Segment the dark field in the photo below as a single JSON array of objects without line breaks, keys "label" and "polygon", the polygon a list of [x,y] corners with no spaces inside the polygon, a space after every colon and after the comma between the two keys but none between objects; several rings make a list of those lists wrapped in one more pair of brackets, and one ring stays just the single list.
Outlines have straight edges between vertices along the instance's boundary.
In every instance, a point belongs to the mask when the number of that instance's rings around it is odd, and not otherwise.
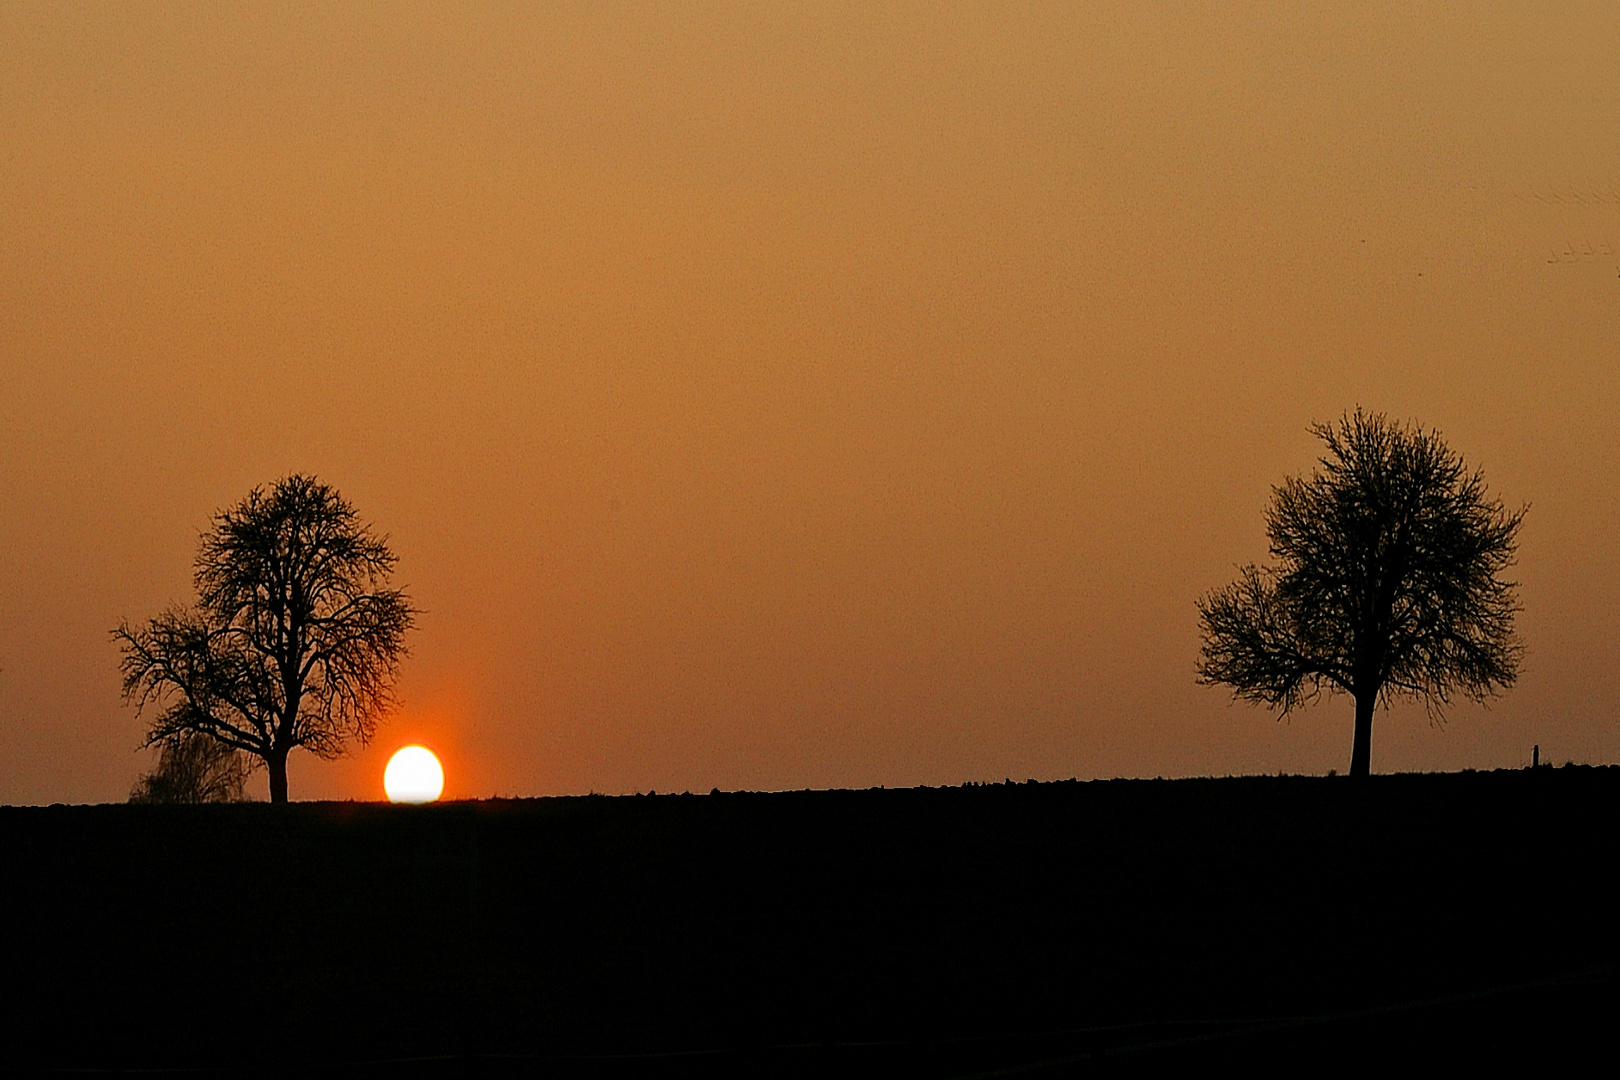
[{"label": "dark field", "polygon": [[1620,992],[1615,876],[1620,768],[1336,779],[1276,778],[995,785],[970,788],[544,799],[396,807],[368,804],[0,808],[5,914],[0,949],[9,1004],[0,1019],[10,1064],[79,1069],[151,1068],[382,1075],[1081,1075],[1221,1064],[1284,1068],[1548,1064],[1613,1053]]}]

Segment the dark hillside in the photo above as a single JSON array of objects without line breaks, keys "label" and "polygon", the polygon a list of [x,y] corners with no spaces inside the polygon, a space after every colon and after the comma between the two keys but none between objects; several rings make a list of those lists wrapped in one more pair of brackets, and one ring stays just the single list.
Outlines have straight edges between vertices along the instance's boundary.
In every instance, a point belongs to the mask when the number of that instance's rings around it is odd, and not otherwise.
[{"label": "dark hillside", "polygon": [[369,804],[0,808],[6,913],[0,943],[10,1005],[0,1023],[14,1060],[61,1067],[259,1068],[409,1075],[923,1074],[951,1076],[1046,1062],[1032,1077],[1215,1061],[1368,1065],[1413,1056],[1440,1064],[1531,1062],[1606,1049],[1617,1003],[1615,891],[1620,769],[1563,768],[1507,773],[1378,777],[1360,787],[1342,779],[1273,778],[998,785],[966,788],[520,800],[399,807]]}]

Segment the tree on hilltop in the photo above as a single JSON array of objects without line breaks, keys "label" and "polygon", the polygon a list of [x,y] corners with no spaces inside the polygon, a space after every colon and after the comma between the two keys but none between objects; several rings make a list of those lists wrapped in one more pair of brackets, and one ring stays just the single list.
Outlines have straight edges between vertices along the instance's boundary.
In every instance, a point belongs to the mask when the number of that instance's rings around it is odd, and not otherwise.
[{"label": "tree on hilltop", "polygon": [[186,732],[162,744],[157,766],[138,781],[131,793],[129,801],[133,803],[169,803],[192,804],[244,801],[245,785],[250,771],[249,760],[244,753],[214,738],[194,732]]},{"label": "tree on hilltop", "polygon": [[271,802],[287,802],[287,757],[298,746],[326,759],[339,756],[351,740],[366,743],[395,704],[393,687],[415,613],[403,591],[385,587],[397,560],[384,539],[374,536],[335,489],[310,477],[292,475],[266,488],[255,488],[237,506],[216,514],[195,558],[194,582],[198,597],[195,607],[169,609],[138,629],[125,621],[112,633],[121,646],[124,695],[142,709],[153,702],[163,706],[142,744],[174,751],[200,735],[248,755],[268,769]]},{"label": "tree on hilltop", "polygon": [[1315,701],[1323,691],[1347,693],[1356,701],[1350,776],[1368,776],[1375,706],[1402,695],[1419,698],[1437,718],[1455,693],[1482,702],[1514,682],[1523,650],[1513,631],[1516,584],[1501,577],[1513,563],[1524,509],[1509,512],[1488,495],[1480,472],[1470,470],[1435,432],[1401,425],[1357,409],[1356,414],[1311,429],[1327,446],[1318,471],[1307,479],[1289,477],[1276,489],[1265,521],[1275,567],[1244,566],[1237,581],[1198,600],[1203,640],[1197,671],[1200,683],[1228,685],[1239,698],[1288,710]]}]

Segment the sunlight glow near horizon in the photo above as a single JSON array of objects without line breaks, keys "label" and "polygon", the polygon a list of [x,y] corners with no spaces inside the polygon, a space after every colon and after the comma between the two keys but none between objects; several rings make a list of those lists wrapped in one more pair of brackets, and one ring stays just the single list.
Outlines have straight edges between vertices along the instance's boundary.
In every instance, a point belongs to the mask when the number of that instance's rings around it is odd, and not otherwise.
[{"label": "sunlight glow near horizon", "polygon": [[401,748],[392,755],[385,770],[383,780],[385,792],[392,803],[418,804],[436,801],[442,793],[444,784],[443,768],[436,755],[423,746],[411,745]]}]

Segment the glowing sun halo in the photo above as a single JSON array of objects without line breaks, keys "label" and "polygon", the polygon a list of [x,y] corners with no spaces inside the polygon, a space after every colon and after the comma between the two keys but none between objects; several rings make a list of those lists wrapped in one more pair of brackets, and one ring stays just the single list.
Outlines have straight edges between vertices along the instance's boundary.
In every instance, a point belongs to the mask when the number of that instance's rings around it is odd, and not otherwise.
[{"label": "glowing sun halo", "polygon": [[385,791],[390,801],[396,803],[425,803],[437,800],[442,792],[444,781],[443,769],[437,757],[423,746],[411,745],[396,751],[386,766],[383,780]]}]

